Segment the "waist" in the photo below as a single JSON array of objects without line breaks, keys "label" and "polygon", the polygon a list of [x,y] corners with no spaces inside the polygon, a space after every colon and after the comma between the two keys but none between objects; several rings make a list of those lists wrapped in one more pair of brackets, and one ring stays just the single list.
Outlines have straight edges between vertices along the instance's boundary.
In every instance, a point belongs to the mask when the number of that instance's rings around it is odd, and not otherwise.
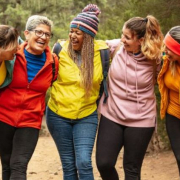
[{"label": "waist", "polygon": [[169,93],[169,103],[167,108],[167,112],[172,115],[180,119],[180,108],[179,97],[179,93],[175,91],[170,90]]}]

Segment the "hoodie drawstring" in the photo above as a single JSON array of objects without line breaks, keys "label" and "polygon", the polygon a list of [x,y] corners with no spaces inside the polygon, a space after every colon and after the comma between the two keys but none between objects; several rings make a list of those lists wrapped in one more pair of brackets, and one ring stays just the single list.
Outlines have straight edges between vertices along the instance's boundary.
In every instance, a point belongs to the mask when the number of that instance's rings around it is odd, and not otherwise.
[{"label": "hoodie drawstring", "polygon": [[[135,67],[135,76],[136,78],[135,83],[135,87],[137,102],[137,109],[139,113],[140,110],[139,101],[138,86],[138,82],[137,67],[138,63],[139,62],[135,61],[136,62]],[[128,87],[127,72],[127,66],[129,63],[128,59],[128,55],[126,55],[125,62],[125,84],[126,88],[125,86],[126,90],[126,97],[128,97],[129,96]]]}]

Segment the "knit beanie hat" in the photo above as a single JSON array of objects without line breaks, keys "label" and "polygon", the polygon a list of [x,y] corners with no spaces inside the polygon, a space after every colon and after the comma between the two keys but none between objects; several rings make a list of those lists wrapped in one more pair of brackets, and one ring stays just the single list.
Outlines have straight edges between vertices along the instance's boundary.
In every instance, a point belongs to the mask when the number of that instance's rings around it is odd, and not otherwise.
[{"label": "knit beanie hat", "polygon": [[96,6],[98,5],[90,4],[86,6],[82,11],[82,13],[78,14],[77,17],[75,17],[72,21],[70,25],[70,28],[77,28],[86,33],[92,36],[92,38],[93,36],[94,38],[97,33],[98,29],[98,25],[99,21],[98,16],[100,12],[100,9]]}]

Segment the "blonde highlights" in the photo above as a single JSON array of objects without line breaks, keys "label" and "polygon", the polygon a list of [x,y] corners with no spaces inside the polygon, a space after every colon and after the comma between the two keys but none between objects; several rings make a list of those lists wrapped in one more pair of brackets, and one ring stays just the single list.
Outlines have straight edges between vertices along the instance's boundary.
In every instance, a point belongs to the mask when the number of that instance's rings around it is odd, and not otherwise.
[{"label": "blonde highlights", "polygon": [[176,61],[171,61],[169,66],[171,73],[171,74],[174,78],[177,71],[176,67],[178,64],[178,62]]},{"label": "blonde highlights", "polygon": [[[82,84],[84,88],[86,93],[86,97],[89,97],[92,87],[93,83],[94,61],[94,38],[88,34],[84,33],[83,44],[82,43],[81,56],[81,66],[79,67],[81,74]],[[78,53],[72,49],[72,47],[71,43],[69,43],[68,50],[69,55],[76,64],[77,64],[78,60]]]},{"label": "blonde highlights", "polygon": [[152,15],[148,15],[146,18],[136,17],[132,18],[125,23],[125,27],[131,30],[133,34],[137,36],[138,39],[142,38],[141,47],[141,51],[147,59],[152,60],[159,60],[161,57],[162,52],[161,48],[163,43],[163,39],[164,37],[161,31],[161,29],[157,19],[153,16]]},{"label": "blonde highlights", "polygon": [[146,31],[144,38],[144,41],[142,41],[141,48],[142,53],[149,59],[152,60],[156,60],[160,59],[162,55],[162,51],[163,39],[164,37],[161,31],[160,25],[155,17],[149,15],[148,17],[147,15],[148,22],[147,20]]}]

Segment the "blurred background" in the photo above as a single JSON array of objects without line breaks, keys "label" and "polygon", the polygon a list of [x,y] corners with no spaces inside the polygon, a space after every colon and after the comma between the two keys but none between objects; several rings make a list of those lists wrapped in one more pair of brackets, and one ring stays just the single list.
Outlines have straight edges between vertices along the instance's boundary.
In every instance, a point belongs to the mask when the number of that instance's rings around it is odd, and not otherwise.
[{"label": "blurred background", "polygon": [[90,3],[96,3],[102,12],[99,16],[100,22],[99,27],[99,31],[95,39],[109,39],[116,38],[120,37],[121,33],[122,26],[125,21],[134,16],[138,16],[145,17],[150,14],[155,16],[159,21],[161,25],[163,33],[165,33],[173,26],[180,24],[180,0],[95,0],[91,1],[87,0],[0,0],[0,23],[12,25],[18,29],[22,38],[24,37],[23,32],[25,28],[25,24],[29,16],[36,14],[44,15],[53,21],[54,25],[53,31],[54,35],[53,39],[51,41],[51,46],[58,38],[65,39],[68,37],[69,27],[70,21],[79,13],[80,13],[85,6]]}]

